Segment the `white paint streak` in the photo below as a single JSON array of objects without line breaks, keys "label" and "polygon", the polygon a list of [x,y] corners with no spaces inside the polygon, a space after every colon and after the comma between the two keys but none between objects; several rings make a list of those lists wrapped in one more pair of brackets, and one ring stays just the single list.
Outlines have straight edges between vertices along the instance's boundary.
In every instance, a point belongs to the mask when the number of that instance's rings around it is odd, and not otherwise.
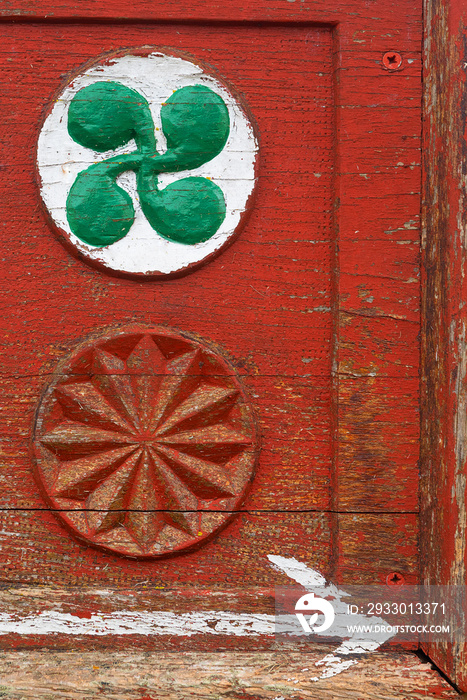
[{"label": "white paint streak", "polygon": [[[211,76],[205,74],[199,66],[177,57],[154,53],[146,57],[129,55],[115,59],[109,64],[95,66],[76,78],[61,94],[43,125],[39,138],[37,160],[43,199],[54,221],[77,249],[89,259],[98,261],[113,270],[131,273],[150,273],[169,274],[200,262],[223,246],[235,232],[255,184],[255,165],[258,147],[251,123],[243,109],[223,85]],[[166,146],[161,126],[160,109],[162,103],[178,89],[190,85],[205,85],[220,95],[228,107],[231,127],[229,138],[223,151],[211,161],[196,169],[158,176],[161,187],[189,176],[207,176],[223,190],[227,209],[226,218],[215,235],[206,242],[191,246],[166,240],[157,234],[143,215],[136,190],[136,177],[129,171],[118,178],[118,182],[132,197],[136,215],[134,223],[126,236],[112,245],[102,248],[95,248],[80,241],[71,231],[66,214],[66,202],[69,191],[78,173],[94,163],[115,155],[133,151],[136,147],[134,141],[114,151],[101,153],[84,148],[70,138],[67,127],[67,116],[69,104],[79,89],[98,81],[115,80],[143,94],[149,104],[154,122],[159,152],[165,152]]]},{"label": "white paint streak", "polygon": [[316,681],[322,679],[330,678],[346,670],[352,666],[358,664],[357,660],[351,659],[345,660],[333,654],[328,654],[315,664],[317,666],[326,666],[320,677],[314,677],[310,680]]},{"label": "white paint streak", "polygon": [[321,588],[327,585],[325,577],[317,571],[309,568],[303,563],[293,558],[287,558],[280,556],[268,555],[268,558],[275,568],[281,571],[308,590],[313,591],[313,587],[317,586]]},{"label": "white paint streak", "polygon": [[55,634],[95,636],[116,635],[133,635],[156,636],[166,635],[183,636],[191,636],[199,634],[216,635],[230,635],[240,637],[251,637],[274,634],[274,616],[265,614],[245,614],[216,611],[193,612],[180,614],[164,611],[142,612],[122,611],[105,614],[101,613],[92,614],[89,618],[82,618],[71,614],[54,611],[45,611],[40,613],[22,616],[0,613],[0,635],[15,633],[23,635],[44,635]]},{"label": "white paint streak", "polygon": [[[340,673],[356,663],[355,659],[343,661],[342,656],[368,653],[376,651],[383,643],[392,637],[395,633],[385,632],[356,632],[350,635],[347,626],[349,622],[349,617],[347,613],[347,604],[351,602],[350,594],[331,583],[327,582],[323,575],[296,559],[273,555],[268,555],[268,559],[274,567],[295,581],[308,591],[331,601],[335,612],[335,621],[332,628],[316,634],[326,637],[330,635],[334,637],[340,637],[343,641],[333,654],[328,654],[315,665],[325,667],[320,676],[311,677],[312,682],[331,677]],[[388,625],[383,619],[375,616],[367,616],[360,614],[352,615],[351,622],[352,626]]]},{"label": "white paint streak", "polygon": [[[136,611],[122,611],[107,613],[94,613],[87,617],[54,611],[45,611],[22,616],[16,614],[0,613],[0,634],[41,635],[57,634],[90,636],[127,635],[159,636],[166,635],[188,637],[201,634],[214,636],[227,635],[241,637],[274,636],[276,618],[272,615],[214,611],[175,613],[167,611],[140,612]],[[320,675],[311,677],[312,681],[327,679],[346,670],[358,662],[354,659],[344,659],[343,656],[362,654],[374,651],[392,635],[388,633],[381,633],[370,638],[367,634],[349,636],[346,629],[347,622],[346,611],[349,594],[330,583],[318,572],[295,559],[269,555],[268,559],[274,567],[284,573],[306,590],[331,599],[336,615],[337,625],[321,634],[326,637],[330,635],[341,637],[342,643],[334,652],[323,657],[316,665],[323,669]],[[361,615],[352,615],[352,625],[385,624],[381,618]],[[107,591],[97,591],[103,594]]]}]

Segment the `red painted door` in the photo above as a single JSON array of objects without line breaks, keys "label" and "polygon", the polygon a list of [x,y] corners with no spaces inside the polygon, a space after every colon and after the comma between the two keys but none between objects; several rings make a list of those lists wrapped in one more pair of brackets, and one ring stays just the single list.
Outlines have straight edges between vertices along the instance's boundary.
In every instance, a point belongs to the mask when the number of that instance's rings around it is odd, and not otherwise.
[{"label": "red painted door", "polygon": [[[195,589],[193,608],[207,606],[201,592],[239,593],[231,606],[270,611],[266,590],[291,581],[273,570],[267,555],[293,557],[338,582],[384,583],[394,572],[415,583],[418,576],[418,383],[421,84],[421,5],[405,0],[378,5],[370,12],[364,2],[260,3],[250,6],[182,2],[173,7],[138,0],[131,5],[90,3],[78,12],[71,5],[29,3],[17,16],[2,12],[2,95],[6,133],[1,183],[5,205],[1,265],[4,287],[1,430],[4,436],[1,561],[4,581],[66,589],[81,586],[95,609],[103,586],[123,591]],[[186,105],[197,109],[200,88],[211,97],[187,128]],[[123,606],[117,597],[105,603],[107,611]]]}]

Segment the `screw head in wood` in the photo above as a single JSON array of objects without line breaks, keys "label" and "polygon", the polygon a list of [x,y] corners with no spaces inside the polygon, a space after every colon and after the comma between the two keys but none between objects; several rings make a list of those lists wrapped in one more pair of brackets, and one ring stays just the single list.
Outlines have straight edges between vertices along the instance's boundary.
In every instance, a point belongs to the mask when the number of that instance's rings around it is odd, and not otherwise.
[{"label": "screw head in wood", "polygon": [[389,51],[384,54],[382,61],[383,67],[387,70],[397,70],[401,68],[403,61],[402,56],[397,52],[393,51]]}]

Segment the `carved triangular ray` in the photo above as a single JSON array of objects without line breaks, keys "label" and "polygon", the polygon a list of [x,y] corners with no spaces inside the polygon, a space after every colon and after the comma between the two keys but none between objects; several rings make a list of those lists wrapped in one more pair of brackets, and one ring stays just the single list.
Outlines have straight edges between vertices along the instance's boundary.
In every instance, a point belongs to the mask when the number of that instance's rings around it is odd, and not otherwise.
[{"label": "carved triangular ray", "polygon": [[230,411],[238,394],[238,390],[219,386],[213,386],[206,384],[201,384],[188,396],[186,400],[171,413],[157,431],[158,435],[173,433],[176,430],[186,430],[193,426],[199,427],[206,426],[219,421]]},{"label": "carved triangular ray", "polygon": [[189,487],[192,492],[200,499],[207,500],[230,497],[235,494],[235,488],[231,480],[228,470],[218,465],[178,451],[170,448],[166,446],[158,445],[156,449],[159,454],[170,467]]}]

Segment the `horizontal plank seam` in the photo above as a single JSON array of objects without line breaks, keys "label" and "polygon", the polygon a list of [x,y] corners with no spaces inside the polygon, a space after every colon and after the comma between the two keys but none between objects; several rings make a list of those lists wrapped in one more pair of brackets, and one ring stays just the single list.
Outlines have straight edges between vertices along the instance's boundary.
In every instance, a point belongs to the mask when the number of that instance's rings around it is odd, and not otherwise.
[{"label": "horizontal plank seam", "polygon": [[[264,374],[252,375],[237,373],[243,379],[249,379],[253,380],[258,379],[301,379],[308,380],[312,379],[328,381],[328,373],[318,374],[291,374],[287,375],[281,374],[274,374],[270,375]],[[61,376],[66,378],[71,375],[65,373],[61,374],[51,372],[38,375],[2,375],[0,372],[0,380],[33,379],[37,378],[40,379],[51,377],[57,377]],[[378,373],[381,377],[400,380],[400,374]],[[413,374],[402,377],[402,379],[418,379],[419,374],[414,372]],[[140,377],[147,376],[171,376],[169,375],[126,375],[120,374],[117,376],[136,376]],[[407,364],[397,365],[397,366],[408,367],[413,369],[413,365]],[[91,375],[85,375],[73,374],[72,377],[85,377]],[[389,340],[384,338],[377,338],[382,341]],[[208,375],[213,379],[217,375]],[[183,375],[186,376],[199,376],[197,375]],[[365,316],[368,318],[379,318],[377,317],[371,317]],[[98,373],[92,376],[100,376]],[[397,319],[401,321],[406,319]],[[342,371],[339,373],[346,373]]]},{"label": "horizontal plank seam", "polygon": [[[270,509],[250,509],[228,510],[202,509],[190,510],[160,509],[148,510],[112,509],[112,513],[122,512],[149,513],[213,513],[234,514],[239,513],[260,514],[264,513],[281,514],[295,513],[300,514],[312,513],[323,514],[331,514],[382,515],[418,515],[420,511],[403,511],[375,510],[371,511],[323,509],[286,509],[282,510]],[[49,512],[53,513],[58,512],[70,513],[85,512],[107,512],[107,509],[95,509],[77,508],[59,509],[42,507],[44,508],[35,507],[37,508],[0,508],[0,513],[5,512]]]},{"label": "horizontal plank seam", "polygon": [[[248,18],[242,19],[217,19],[211,15],[193,17],[189,16],[182,18],[178,15],[173,17],[159,17],[143,14],[136,17],[113,17],[86,15],[60,15],[50,16],[43,14],[24,14],[19,12],[15,14],[0,14],[0,23],[19,24],[39,23],[51,25],[56,24],[80,24],[133,25],[143,23],[157,25],[163,24],[190,25],[203,25],[207,24],[217,26],[243,26],[247,25],[265,27],[287,26],[308,27],[330,29],[339,24],[339,19],[314,20],[293,18],[287,19]],[[362,52],[356,48],[355,53]]]}]

